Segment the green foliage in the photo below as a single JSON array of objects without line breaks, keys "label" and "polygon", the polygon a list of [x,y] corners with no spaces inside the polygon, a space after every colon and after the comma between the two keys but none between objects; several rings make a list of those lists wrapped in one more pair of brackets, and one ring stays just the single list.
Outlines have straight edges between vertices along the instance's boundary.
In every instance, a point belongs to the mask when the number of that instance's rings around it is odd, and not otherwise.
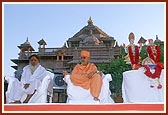
[{"label": "green foliage", "polygon": [[160,60],[163,64],[164,62],[164,46],[162,45],[160,46],[161,52],[161,58]]},{"label": "green foliage", "polygon": [[140,54],[141,60],[146,59],[144,58],[148,57],[147,49],[147,45],[144,45],[141,50]]},{"label": "green foliage", "polygon": [[128,65],[125,63],[123,58],[119,57],[119,58],[113,60],[110,64],[110,68],[109,72],[111,72],[112,78],[113,79],[111,83],[110,84],[110,89],[114,97],[115,96],[121,96],[122,94],[122,86],[123,76],[123,72],[130,70],[131,70],[131,69],[130,65]]},{"label": "green foliage", "polygon": [[130,65],[128,65],[125,63],[123,58],[121,57],[123,56],[121,56],[117,58],[113,60],[112,60],[110,64],[99,64],[97,65],[99,70],[103,71],[104,73],[108,73],[112,75],[112,81],[110,83],[110,89],[112,93],[112,97],[118,96],[122,96],[122,84],[123,76],[123,72],[127,71],[131,69]]},{"label": "green foliage", "polygon": [[127,55],[127,53],[125,51],[125,50],[122,46],[121,49],[121,53],[120,57],[123,58],[125,58],[123,57]]}]

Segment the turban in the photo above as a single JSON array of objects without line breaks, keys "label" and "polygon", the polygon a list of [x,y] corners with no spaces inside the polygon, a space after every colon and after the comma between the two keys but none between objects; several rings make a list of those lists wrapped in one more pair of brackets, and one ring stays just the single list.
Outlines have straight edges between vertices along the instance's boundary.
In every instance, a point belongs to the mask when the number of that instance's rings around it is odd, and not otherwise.
[{"label": "turban", "polygon": [[90,52],[88,51],[82,50],[81,53],[81,57],[90,57]]}]

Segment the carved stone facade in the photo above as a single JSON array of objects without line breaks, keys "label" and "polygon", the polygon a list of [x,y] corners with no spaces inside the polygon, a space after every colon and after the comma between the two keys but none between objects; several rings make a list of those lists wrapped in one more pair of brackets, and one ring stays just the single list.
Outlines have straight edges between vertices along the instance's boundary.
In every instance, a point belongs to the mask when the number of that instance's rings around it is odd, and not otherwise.
[{"label": "carved stone facade", "polygon": [[32,54],[38,54],[40,57],[40,61],[41,65],[47,68],[52,68],[56,72],[61,72],[64,70],[71,71],[74,66],[78,63],[80,63],[80,51],[84,49],[85,50],[87,50],[91,52],[91,62],[96,63],[94,64],[106,63],[110,63],[110,61],[117,57],[120,53],[120,48],[118,45],[117,41],[112,37],[108,35],[104,32],[98,27],[94,25],[92,20],[93,19],[89,18],[88,23],[88,25],[84,27],[72,37],[68,39],[65,43],[63,47],[57,48],[46,48],[47,43],[42,39],[38,42],[39,46],[39,48],[37,52],[33,52],[34,50],[30,44],[27,39],[25,43],[18,46],[20,49],[19,58],[17,59],[10,59],[18,66],[11,66],[16,69],[20,69],[26,65],[28,64],[28,57]]}]

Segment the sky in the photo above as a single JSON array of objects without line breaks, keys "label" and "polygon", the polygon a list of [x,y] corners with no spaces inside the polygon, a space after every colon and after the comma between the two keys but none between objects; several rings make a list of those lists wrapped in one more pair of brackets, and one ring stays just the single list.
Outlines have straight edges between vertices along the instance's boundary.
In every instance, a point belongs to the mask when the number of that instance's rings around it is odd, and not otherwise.
[{"label": "sky", "polygon": [[16,65],[9,59],[18,59],[18,54],[20,51],[17,46],[24,43],[28,37],[29,42],[36,51],[38,51],[38,42],[43,38],[47,44],[46,48],[51,48],[62,47],[65,42],[74,35],[81,29],[85,26],[87,26],[87,22],[90,16],[93,20],[93,24],[101,29],[110,36],[117,40],[118,44],[121,45],[124,43],[129,45],[128,36],[131,31],[135,34],[135,41],[136,45],[141,36],[147,39],[155,39],[157,34],[160,40],[165,41],[165,24],[166,26],[165,19],[165,4],[157,2],[158,3],[112,3],[100,3],[95,3],[50,3],[46,4],[28,3],[24,4],[8,3],[3,4],[3,17],[2,15],[3,23],[3,44],[2,48],[3,52],[3,59],[2,57],[4,75],[13,75],[15,70],[10,66]]}]

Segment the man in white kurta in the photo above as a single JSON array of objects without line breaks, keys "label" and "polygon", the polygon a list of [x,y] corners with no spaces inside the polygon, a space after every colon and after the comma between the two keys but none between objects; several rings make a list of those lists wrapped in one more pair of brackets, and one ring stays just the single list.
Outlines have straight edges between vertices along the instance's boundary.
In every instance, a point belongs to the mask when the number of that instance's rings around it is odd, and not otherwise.
[{"label": "man in white kurta", "polygon": [[[46,75],[46,69],[40,65],[39,61],[39,57],[36,55],[31,55],[29,59],[30,64],[26,66],[23,68],[23,72],[21,78],[21,80],[15,79],[12,85],[10,90],[10,94],[8,94],[8,98],[10,103],[28,103],[28,102],[33,95],[41,84],[43,79]],[[27,95],[25,99],[23,100],[22,101],[22,97],[26,94]]]}]

